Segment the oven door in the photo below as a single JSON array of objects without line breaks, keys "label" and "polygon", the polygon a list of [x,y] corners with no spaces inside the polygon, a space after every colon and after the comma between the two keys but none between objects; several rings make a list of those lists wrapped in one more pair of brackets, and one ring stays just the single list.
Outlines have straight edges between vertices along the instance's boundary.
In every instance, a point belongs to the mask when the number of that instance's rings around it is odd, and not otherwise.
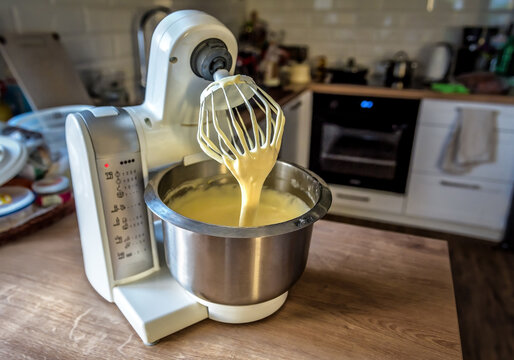
[{"label": "oven door", "polygon": [[400,193],[404,193],[408,170],[419,101],[400,99],[368,98],[348,96],[315,94],[314,101],[310,162],[310,168],[330,183],[363,187]]}]

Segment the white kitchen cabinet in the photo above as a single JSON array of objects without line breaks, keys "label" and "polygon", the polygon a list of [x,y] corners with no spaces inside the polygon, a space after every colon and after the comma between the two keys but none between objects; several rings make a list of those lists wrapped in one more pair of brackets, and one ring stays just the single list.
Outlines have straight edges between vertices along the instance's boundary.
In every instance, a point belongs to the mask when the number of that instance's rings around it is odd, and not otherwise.
[{"label": "white kitchen cabinet", "polygon": [[[504,227],[506,216],[509,210],[510,198],[514,180],[514,106],[480,103],[428,99],[422,101],[416,133],[407,192],[405,213],[409,216],[425,218],[484,227],[501,231]],[[490,109],[498,112],[497,137],[497,156],[494,162],[477,165],[468,173],[461,175],[446,174],[437,166],[445,143],[456,119],[458,108],[471,108]]]},{"label": "white kitchen cabinet", "polygon": [[505,219],[510,203],[510,193],[512,186],[506,183],[475,180],[462,180],[455,177],[424,175],[413,174],[411,178],[407,200],[407,213],[412,216],[416,216],[487,227],[494,229],[502,229],[505,224]]},{"label": "white kitchen cabinet", "polygon": [[304,167],[308,167],[310,146],[312,111],[312,91],[305,91],[287,103],[282,107],[286,120],[279,159],[295,163]]},{"label": "white kitchen cabinet", "polygon": [[330,184],[330,188],[332,192],[332,196],[334,200],[332,207],[336,210],[340,210],[346,208],[352,208],[366,210],[371,210],[399,214],[403,211],[404,197],[403,195],[388,192],[357,188],[346,186]]},{"label": "white kitchen cabinet", "polygon": [[446,127],[452,126],[457,115],[457,110],[460,108],[468,108],[487,109],[496,110],[498,113],[497,122],[498,120],[498,129],[503,130],[509,130],[514,131],[514,106],[510,105],[504,105],[488,103],[482,103],[467,101],[439,100],[431,99],[423,99],[421,104],[420,111],[418,118],[418,125],[428,124],[439,125]]},{"label": "white kitchen cabinet", "polygon": [[[444,145],[448,138],[451,128],[449,127],[419,124],[418,126],[414,157],[412,164],[412,170],[416,172],[420,172],[432,174],[441,174],[441,170],[438,167],[439,160],[442,154]],[[496,161],[489,163],[485,163],[475,166],[465,177],[504,181],[507,182],[514,179],[514,132],[499,130],[497,136],[497,142]],[[514,116],[511,121],[514,123]]]}]

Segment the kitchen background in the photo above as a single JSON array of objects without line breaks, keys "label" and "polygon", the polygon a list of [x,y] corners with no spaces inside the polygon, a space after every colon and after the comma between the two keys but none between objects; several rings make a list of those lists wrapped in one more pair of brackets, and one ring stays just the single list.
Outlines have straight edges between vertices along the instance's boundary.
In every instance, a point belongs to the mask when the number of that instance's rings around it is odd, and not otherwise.
[{"label": "kitchen background", "polygon": [[[384,73],[383,60],[389,59],[400,49],[419,62],[418,72],[422,72],[428,57],[424,55],[425,48],[437,42],[446,41],[456,47],[462,42],[462,28],[498,26],[505,34],[514,19],[514,0],[174,0],[0,0],[0,35],[9,33],[56,32],[75,69],[89,89],[113,86],[127,92],[129,104],[141,102],[136,42],[136,22],[146,10],[162,5],[175,10],[189,8],[203,10],[218,18],[237,36],[253,10],[266,22],[270,33],[283,34],[283,44],[307,46],[311,65],[320,56],[326,57],[328,67],[341,67],[351,57],[374,74]],[[490,239],[501,241],[503,226],[512,187],[514,136],[512,97],[479,98],[476,103],[463,97],[442,99],[430,98],[422,100],[417,127],[419,141],[412,147],[418,149],[418,160],[410,170],[425,188],[410,192],[408,199],[403,195],[345,187],[346,194],[334,192],[334,199],[343,203],[339,208],[353,212],[342,221],[373,227],[448,240],[463,348],[463,359],[508,359],[513,352],[512,335],[512,253],[497,251],[496,243],[479,242],[473,237],[480,237],[477,229],[485,228]],[[473,172],[462,177],[440,173],[433,160],[438,155],[459,107],[498,109],[500,137],[498,148],[501,156],[493,163],[484,165]],[[302,124],[295,128],[308,144],[312,115],[312,93],[304,92],[284,106],[290,124]],[[442,233],[445,221],[454,225],[471,237]],[[297,154],[299,148],[304,150],[304,164],[308,162],[309,154],[304,142],[299,141],[289,150]],[[0,82],[11,76],[0,55]],[[335,88],[319,86],[314,92],[337,96]],[[369,200],[354,210],[343,201],[360,201]],[[404,212],[412,223],[413,228],[401,226]],[[396,111],[401,106],[392,106],[389,119],[397,120]],[[442,179],[441,183],[425,184],[426,179]],[[368,218],[375,209],[379,220],[375,222]],[[354,95],[368,96],[369,87]],[[393,94],[387,89],[379,89],[382,95]],[[468,189],[455,188],[462,181]],[[505,238],[513,239],[511,227]],[[508,224],[513,224],[513,211]],[[439,210],[444,208],[452,217]],[[427,96],[424,91],[417,99]],[[296,134],[288,129],[285,134]],[[440,185],[446,182],[446,191]],[[430,208],[429,200],[436,204]]]},{"label": "kitchen background", "polygon": [[[104,81],[115,81],[123,83],[129,95],[129,102],[136,102],[140,100],[136,85],[137,81],[135,57],[135,21],[146,9],[160,5],[176,9],[190,8],[203,10],[215,16],[237,35],[252,10],[257,10],[260,18],[267,22],[270,31],[284,32],[284,43],[291,45],[307,45],[311,60],[323,54],[327,58],[328,66],[341,65],[353,56],[359,64],[369,67],[371,73],[383,71],[380,67],[380,61],[389,58],[398,50],[404,50],[411,57],[420,61],[421,72],[423,65],[423,50],[427,45],[440,41],[447,41],[459,45],[462,26],[499,26],[505,28],[514,18],[514,0],[296,0],[216,0],[212,1],[190,0],[152,0],[3,0],[0,4],[0,33],[23,33],[43,31],[57,32],[76,69],[87,84],[101,75]],[[5,78],[5,66],[0,66],[0,79]]]}]

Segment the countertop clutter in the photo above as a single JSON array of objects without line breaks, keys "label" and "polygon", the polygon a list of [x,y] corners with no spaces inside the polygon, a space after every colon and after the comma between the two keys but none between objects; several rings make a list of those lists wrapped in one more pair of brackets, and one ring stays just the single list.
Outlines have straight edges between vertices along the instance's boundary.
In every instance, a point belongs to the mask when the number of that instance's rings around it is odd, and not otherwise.
[{"label": "countertop clutter", "polygon": [[64,124],[65,114],[55,109],[45,111],[28,113],[12,118],[7,125],[0,124],[0,244],[13,240],[19,236],[46,226],[52,222],[74,211],[74,205],[69,175],[68,159],[64,137]]},{"label": "countertop clutter", "polygon": [[415,99],[432,99],[462,101],[492,103],[510,105],[514,105],[514,96],[504,95],[472,94],[449,94],[433,91],[429,89],[395,89],[378,86],[359,85],[351,84],[329,84],[312,82],[312,83],[301,85],[290,85],[283,87],[278,87],[265,90],[282,105],[287,103],[292,100],[303,91],[308,90],[318,93],[358,96],[370,96],[396,98]]},{"label": "countertop clutter", "polygon": [[334,84],[312,83],[309,87],[314,92],[335,94],[361,96],[372,96],[398,98],[415,99],[435,99],[460,101],[481,102],[494,103],[510,105],[514,105],[514,96],[504,95],[482,94],[450,94],[433,91],[429,89],[397,89],[375,86],[369,86],[346,84]]},{"label": "countertop clutter", "polygon": [[305,272],[290,292],[285,305],[275,314],[261,321],[243,325],[232,325],[205,320],[163,339],[154,346],[145,346],[117,308],[100,297],[89,284],[84,272],[76,218],[72,215],[45,229],[3,246],[0,255],[0,334],[0,358],[24,357],[29,358],[129,358],[134,359],[193,358],[356,359],[462,359],[461,348],[447,244],[442,241],[324,221],[315,223],[309,258]]}]

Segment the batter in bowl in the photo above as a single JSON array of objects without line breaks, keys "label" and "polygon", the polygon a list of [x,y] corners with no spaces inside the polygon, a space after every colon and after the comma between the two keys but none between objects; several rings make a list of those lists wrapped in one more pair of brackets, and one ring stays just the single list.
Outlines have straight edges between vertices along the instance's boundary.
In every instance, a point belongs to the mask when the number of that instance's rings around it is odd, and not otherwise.
[{"label": "batter in bowl", "polygon": [[[226,184],[219,186],[212,186],[206,189],[200,189],[189,191],[184,195],[179,197],[173,197],[165,204],[170,208],[182,215],[195,220],[211,224],[225,226],[238,227],[241,207],[241,194],[239,188],[236,184]],[[287,221],[297,217],[309,211],[309,206],[299,198],[286,192],[281,192],[264,187],[262,190],[259,203],[253,222],[253,226],[263,226]]]}]

